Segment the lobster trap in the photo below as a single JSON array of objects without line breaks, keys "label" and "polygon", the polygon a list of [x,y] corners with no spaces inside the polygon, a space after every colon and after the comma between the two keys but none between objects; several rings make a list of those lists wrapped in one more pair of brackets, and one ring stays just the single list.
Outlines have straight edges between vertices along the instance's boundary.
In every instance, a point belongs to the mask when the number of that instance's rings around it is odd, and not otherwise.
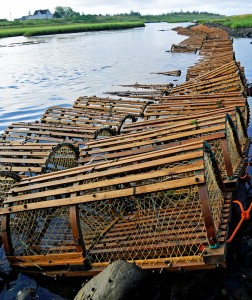
[{"label": "lobster trap", "polygon": [[225,264],[226,238],[230,201],[226,196],[222,178],[210,146],[206,143],[193,143],[184,146],[152,152],[112,162],[80,167],[68,170],[21,180],[12,190],[1,212],[2,218],[2,232],[6,254],[12,266],[27,271],[72,275],[89,275],[100,271],[112,261],[120,259],[135,263],[143,268],[152,269],[159,269],[163,268],[174,269],[181,267],[190,269],[211,268],[218,264]]},{"label": "lobster trap", "polygon": [[32,176],[37,175],[43,173],[47,173],[60,170],[76,167],[79,155],[79,150],[73,144],[65,143],[61,143],[57,145],[53,144],[37,143],[28,143],[10,142],[0,143],[0,171],[12,171],[17,173],[21,175]]},{"label": "lobster trap", "polygon": [[[219,123],[209,122],[208,126],[203,126],[197,129],[195,128],[195,124],[183,126],[169,127],[156,130],[147,130],[141,133],[129,134],[109,138],[100,141],[87,143],[81,150],[79,162],[83,164],[101,161],[121,158],[148,152],[149,151],[168,148],[196,141],[208,141],[212,147],[219,165],[222,174],[223,180],[230,179],[228,180],[235,179],[234,175],[238,176],[237,169],[242,170],[243,161],[242,150],[236,128],[229,114]],[[242,136],[247,142],[246,134],[244,131]],[[194,128],[194,130],[188,130]],[[238,128],[242,130],[244,128]]]},{"label": "lobster trap", "polygon": [[198,114],[194,114],[187,116],[173,116],[161,118],[151,119],[137,122],[130,124],[126,124],[123,128],[122,133],[134,133],[141,132],[147,130],[154,129],[167,128],[179,128],[183,131],[193,129],[198,129],[225,123],[225,118],[228,113],[231,117],[237,130],[239,139],[242,145],[245,141],[243,137],[247,135],[247,127],[245,117],[244,117],[247,113],[247,109],[245,109],[245,106],[241,108],[237,106],[238,107],[231,107],[223,109],[213,110],[206,112]]},{"label": "lobster trap", "polygon": [[84,112],[83,109],[66,108],[54,106],[46,110],[41,119],[41,123],[54,124],[61,124],[73,126],[81,126],[85,131],[85,128],[94,128],[99,129],[105,127],[111,128],[112,129],[119,133],[123,125],[128,122],[134,122],[138,119],[134,116],[129,114],[122,115],[112,114],[108,114],[105,110],[105,112],[96,111],[90,112]]},{"label": "lobster trap", "polygon": [[84,128],[76,126],[63,125],[39,123],[40,122],[28,123],[21,122],[19,123],[13,123],[7,127],[1,137],[2,142],[11,141],[16,141],[38,143],[56,143],[54,144],[63,143],[72,143],[80,146],[86,143],[86,141],[104,138],[108,136],[112,136],[116,134],[116,131],[108,127],[98,128],[93,127],[87,128],[89,127]]},{"label": "lobster trap", "polygon": [[148,119],[161,118],[166,118],[176,116],[189,116],[202,113],[210,112],[215,109],[232,107],[239,106],[244,107],[246,104],[246,99],[244,98],[238,99],[234,101],[222,100],[212,100],[211,102],[207,101],[198,101],[195,99],[190,102],[189,100],[181,101],[177,101],[175,96],[174,102],[168,101],[156,104],[150,104],[147,108],[144,114],[144,118],[148,120]]},{"label": "lobster trap", "polygon": [[73,108],[80,109],[86,112],[99,112],[103,114],[106,112],[109,115],[121,115],[125,116],[129,114],[136,117],[141,117],[143,114],[146,108],[151,102],[143,100],[125,100],[127,99],[122,100],[121,98],[117,99],[109,98],[110,97],[104,98],[94,96],[90,97],[86,96],[82,96],[77,99],[73,104]]},{"label": "lobster trap", "polygon": [[[6,199],[10,190],[14,185],[15,183],[20,181],[21,179],[21,177],[17,174],[13,172],[5,171],[0,171],[0,209],[4,208],[3,207],[3,203]],[[2,242],[2,237],[0,234],[0,246]],[[1,216],[0,218],[0,228],[1,226]]]}]

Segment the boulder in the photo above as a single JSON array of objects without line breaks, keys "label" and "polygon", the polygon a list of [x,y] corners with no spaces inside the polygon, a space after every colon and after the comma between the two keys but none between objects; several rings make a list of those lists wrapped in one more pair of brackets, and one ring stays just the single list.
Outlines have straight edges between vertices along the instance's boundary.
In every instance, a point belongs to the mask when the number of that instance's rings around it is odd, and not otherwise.
[{"label": "boulder", "polygon": [[[137,290],[140,290],[139,286],[142,284],[144,279],[147,273],[139,267],[131,263],[120,260],[114,262],[106,267],[103,271],[94,277],[84,285],[73,300],[85,300],[89,299],[96,300],[118,300],[129,299],[128,297]],[[134,298],[131,295],[130,299]]]}]

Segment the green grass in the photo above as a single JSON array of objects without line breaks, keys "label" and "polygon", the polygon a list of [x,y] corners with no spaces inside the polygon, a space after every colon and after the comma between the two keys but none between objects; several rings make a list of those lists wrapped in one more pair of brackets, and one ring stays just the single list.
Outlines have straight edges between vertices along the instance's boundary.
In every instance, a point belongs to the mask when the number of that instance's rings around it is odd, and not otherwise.
[{"label": "green grass", "polygon": [[[232,28],[252,28],[252,14],[246,14],[244,15],[239,15],[227,17],[223,17],[219,19],[214,19],[210,20],[211,22],[220,23],[225,26]],[[204,20],[203,22],[210,21],[208,20]]]},{"label": "green grass", "polygon": [[23,27],[18,26],[14,26],[7,28],[0,28],[0,38],[15,36],[20,36],[22,35],[28,37],[33,36],[44,35],[59,34],[70,33],[90,31],[111,30],[124,29],[138,27],[144,27],[144,22],[119,22],[117,23],[113,23],[79,24],[80,23],[74,24],[59,24],[55,25],[46,23],[46,25],[42,23],[41,25],[40,22],[37,26],[24,24],[27,26]]}]

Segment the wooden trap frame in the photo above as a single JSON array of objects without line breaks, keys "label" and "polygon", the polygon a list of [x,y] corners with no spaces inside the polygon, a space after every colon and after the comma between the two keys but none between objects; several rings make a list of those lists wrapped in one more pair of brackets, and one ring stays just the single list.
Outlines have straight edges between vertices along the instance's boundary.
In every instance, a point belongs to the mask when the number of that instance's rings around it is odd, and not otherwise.
[{"label": "wooden trap frame", "polygon": [[86,128],[75,126],[51,124],[39,123],[40,122],[28,123],[21,122],[19,123],[13,123],[7,127],[1,137],[2,142],[9,141],[17,141],[39,143],[73,143],[79,145],[85,144],[86,141],[91,140],[100,139],[109,136],[114,136],[117,132],[108,127],[104,127],[98,129],[94,127]]},{"label": "wooden trap frame", "polygon": [[105,127],[111,128],[112,129],[119,133],[123,125],[128,122],[134,122],[138,119],[134,116],[129,114],[121,115],[114,115],[116,114],[110,115],[106,111],[103,113],[99,111],[84,113],[82,109],[66,108],[54,106],[46,110],[41,119],[41,123],[54,124],[61,124],[73,126],[81,126],[85,131],[85,127],[90,128],[94,128],[99,129]]},{"label": "wooden trap frame", "polygon": [[[0,171],[0,211],[3,207],[3,204],[7,197],[10,190],[14,185],[15,183],[20,181],[21,179],[21,177],[17,174],[15,172],[7,171]],[[2,237],[0,233],[0,247],[2,243]],[[1,226],[1,215],[0,217],[0,228]]]},{"label": "wooden trap frame", "polygon": [[196,77],[174,87],[168,90],[168,94],[201,94],[225,92],[234,92],[239,91],[237,92],[245,91],[244,83],[243,80],[243,76],[241,72],[240,66],[235,60],[230,62],[212,70],[213,71],[206,72]]},{"label": "wooden trap frame", "polygon": [[47,173],[60,170],[76,167],[78,163],[79,151],[73,144],[65,143],[57,144],[33,143],[26,143],[10,142],[0,143],[0,171],[12,171],[17,173],[21,175],[31,176],[43,173]]},{"label": "wooden trap frame", "polygon": [[159,118],[152,120],[146,120],[141,122],[137,122],[124,127],[123,133],[139,133],[148,130],[158,129],[162,128],[167,129],[171,129],[175,134],[176,130],[178,131],[189,131],[195,129],[199,129],[206,128],[212,126],[224,124],[227,121],[225,120],[227,113],[231,117],[238,135],[239,141],[243,150],[245,144],[246,144],[248,136],[247,135],[247,124],[244,117],[242,117],[248,113],[244,106],[242,110],[238,107],[231,107],[226,109],[214,110],[204,113],[187,116],[163,118]]},{"label": "wooden trap frame", "polygon": [[108,98],[95,97],[97,96],[90,97],[86,96],[82,96],[77,99],[73,104],[73,108],[85,110],[83,111],[88,112],[101,112],[103,115],[105,111],[109,115],[113,116],[114,114],[117,115],[123,114],[121,115],[125,116],[129,114],[136,117],[141,117],[143,114],[146,108],[151,102],[142,100],[129,100],[115,99],[107,97]]},{"label": "wooden trap frame", "polygon": [[209,268],[225,263],[227,224],[229,214],[230,200],[225,197],[225,189],[211,147],[206,143],[199,142],[170,149],[151,152],[112,162],[80,167],[21,180],[12,190],[1,211],[3,240],[7,257],[14,268],[22,268],[22,272],[30,271],[54,274],[77,275],[93,275],[100,271],[112,261],[120,259],[135,263],[143,268],[152,269],[176,269],[181,267],[190,269]]},{"label": "wooden trap frame", "polygon": [[[234,174],[237,174],[237,169],[241,170],[241,166],[243,165],[243,156],[241,144],[239,140],[236,128],[231,117],[227,114],[221,123],[212,123],[212,126],[207,126],[202,128],[196,129],[193,123],[194,130],[186,128],[182,131],[183,127],[165,128],[153,130],[149,130],[139,133],[129,134],[108,138],[104,140],[93,142],[89,142],[81,150],[79,162],[81,164],[91,163],[99,161],[118,159],[120,158],[143,153],[154,150],[167,148],[195,141],[208,141],[213,148],[214,151],[224,180],[229,179],[229,180],[234,179]],[[244,132],[242,136],[247,142],[247,138]]]},{"label": "wooden trap frame", "polygon": [[245,106],[245,98],[240,101],[225,104],[225,102],[220,102],[214,103],[210,102],[206,103],[198,102],[195,101],[190,103],[186,102],[184,103],[178,102],[158,104],[153,104],[149,105],[144,115],[144,118],[148,120],[148,119],[159,118],[166,118],[175,116],[186,116],[188,115],[204,113],[208,111],[210,112],[215,109],[218,109],[222,107],[226,107]]}]

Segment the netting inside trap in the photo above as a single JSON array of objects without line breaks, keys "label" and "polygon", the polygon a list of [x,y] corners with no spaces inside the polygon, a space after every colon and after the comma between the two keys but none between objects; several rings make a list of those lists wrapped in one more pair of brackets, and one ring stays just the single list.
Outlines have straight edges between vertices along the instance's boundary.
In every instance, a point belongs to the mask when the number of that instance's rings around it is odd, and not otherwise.
[{"label": "netting inside trap", "polygon": [[164,258],[179,258],[185,256],[190,256],[201,255],[201,246],[207,242],[197,190],[197,186],[186,187],[188,188],[175,189],[122,199],[116,199],[109,201],[104,201],[80,205],[80,210],[81,226],[85,242],[87,253],[87,258],[90,263],[108,262],[120,259],[129,260],[146,260],[151,259],[155,261]]},{"label": "netting inside trap", "polygon": [[[209,237],[202,201],[209,206],[214,226],[217,232],[221,221],[221,217],[223,202],[223,195],[216,178],[217,171],[212,163],[214,158],[211,150],[207,151],[197,146],[194,150],[169,157],[169,152],[159,152],[158,156],[152,154],[146,155],[140,160],[126,160],[122,163],[111,163],[105,170],[99,171],[93,168],[85,174],[81,170],[68,180],[60,177],[47,183],[34,182],[26,187],[17,188],[17,196],[13,196],[8,202],[13,203],[13,207],[18,206],[15,213],[10,212],[9,223],[10,245],[12,255],[25,256],[70,253],[83,250],[85,261],[93,265],[101,267],[112,261],[120,259],[151,265],[172,260],[173,262],[202,260],[204,248],[209,244]],[[32,203],[37,205],[38,209],[23,211],[30,208]],[[76,210],[75,218],[70,211],[70,204]],[[203,199],[200,191],[203,187],[207,194]],[[78,240],[78,248],[76,242],[76,235]]]},{"label": "netting inside trap", "polygon": [[229,152],[233,169],[234,172],[236,170],[238,166],[241,161],[241,157],[239,153],[238,152],[237,146],[234,135],[233,130],[229,122],[227,122],[226,125],[226,132],[228,147]]},{"label": "netting inside trap", "polygon": [[61,144],[57,146],[56,146],[50,154],[46,162],[44,170],[45,173],[49,173],[53,172],[67,169],[75,167],[78,166],[76,149],[70,144]]},{"label": "netting inside trap", "polygon": [[[9,172],[1,171],[0,174],[0,208],[4,207],[3,206],[3,203],[6,199],[11,189],[17,181],[20,181],[20,177],[16,174],[13,172]],[[1,216],[0,218],[0,227],[1,225]]]},{"label": "netting inside trap", "polygon": [[236,125],[238,137],[241,147],[243,147],[247,140],[247,138],[245,134],[243,125],[242,124],[241,116],[237,110],[236,112]]},{"label": "netting inside trap", "polygon": [[75,246],[69,221],[69,207],[64,206],[60,207],[47,209],[40,209],[33,211],[23,212],[16,214],[11,214],[9,223],[10,227],[12,249],[13,255],[35,255],[55,253],[75,252],[76,247]]},{"label": "netting inside trap", "polygon": [[213,220],[215,225],[216,231],[218,231],[220,223],[221,223],[221,216],[224,199],[223,194],[216,180],[216,175],[213,168],[212,169],[212,164],[211,159],[208,153],[204,153],[205,173],[205,177],[207,185],[207,188],[209,200],[209,204],[211,211]]}]

